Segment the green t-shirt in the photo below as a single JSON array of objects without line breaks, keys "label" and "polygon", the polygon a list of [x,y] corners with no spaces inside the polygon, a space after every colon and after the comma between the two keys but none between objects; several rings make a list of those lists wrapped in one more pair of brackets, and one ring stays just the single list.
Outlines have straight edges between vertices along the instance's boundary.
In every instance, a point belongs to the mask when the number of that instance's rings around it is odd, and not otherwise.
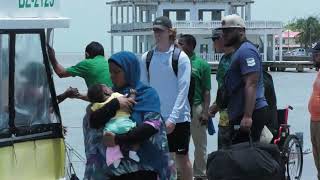
[{"label": "green t-shirt", "polygon": [[[219,87],[223,86],[224,82],[224,77],[226,73],[230,67],[232,58],[232,53],[225,55],[223,55],[219,63],[216,76],[216,79],[218,83],[218,87]],[[222,110],[218,113],[220,113],[219,126],[229,126],[229,120],[227,110],[225,109],[226,110]]]},{"label": "green t-shirt", "polygon": [[89,87],[96,84],[104,84],[110,87],[112,87],[112,82],[110,76],[109,69],[109,65],[106,59],[102,56],[96,56],[95,58],[91,59],[86,59],[77,64],[77,65],[67,68],[66,71],[73,76],[78,76],[84,78],[84,79],[86,83],[87,87]]},{"label": "green t-shirt", "polygon": [[194,54],[190,57],[192,69],[192,77],[194,78],[195,82],[195,88],[193,100],[193,105],[199,105],[203,103],[203,91],[207,90],[210,91],[211,89],[211,69],[209,65],[206,61],[199,57]]},{"label": "green t-shirt", "polygon": [[232,57],[232,52],[231,54],[225,55],[223,55],[219,63],[216,75],[216,79],[218,83],[218,87],[221,87],[223,85],[224,81],[224,77],[226,73],[230,66]]}]

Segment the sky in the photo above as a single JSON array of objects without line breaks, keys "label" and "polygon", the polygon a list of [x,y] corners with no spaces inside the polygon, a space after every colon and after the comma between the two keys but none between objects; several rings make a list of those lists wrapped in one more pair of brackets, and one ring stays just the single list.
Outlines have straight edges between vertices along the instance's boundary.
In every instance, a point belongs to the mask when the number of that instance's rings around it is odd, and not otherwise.
[{"label": "sky", "polygon": [[[86,45],[92,41],[96,41],[100,42],[104,45],[106,52],[110,52],[109,34],[106,32],[110,29],[109,18],[109,9],[106,4],[106,0],[61,0],[61,13],[63,16],[71,18],[70,29],[59,29],[55,30],[55,35],[54,46],[57,52],[73,52],[82,53]],[[296,18],[307,17],[311,15],[320,16],[320,0],[306,0],[302,1],[294,0],[256,0],[252,8],[252,20],[268,20],[281,21],[285,23]]]}]

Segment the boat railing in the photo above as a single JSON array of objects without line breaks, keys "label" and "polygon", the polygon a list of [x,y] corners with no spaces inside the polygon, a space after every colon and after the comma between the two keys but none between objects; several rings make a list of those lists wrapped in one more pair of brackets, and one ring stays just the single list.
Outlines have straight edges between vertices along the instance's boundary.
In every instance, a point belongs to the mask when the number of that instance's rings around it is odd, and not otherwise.
[{"label": "boat railing", "polygon": [[[221,53],[200,53],[199,56],[205,60],[210,63],[219,62],[222,57],[225,54]],[[264,53],[260,53],[261,60],[264,61]],[[136,55],[140,60],[142,56],[142,54],[136,54]]]},{"label": "boat railing", "polygon": [[[197,29],[201,28],[212,29],[217,28],[221,26],[221,21],[174,21],[173,23],[173,27],[180,29]],[[152,29],[152,22],[136,22],[134,23],[113,24],[111,26],[111,32],[132,31],[138,30],[149,31]],[[246,21],[246,28],[249,29],[281,29],[283,26],[282,22],[272,21]]]}]

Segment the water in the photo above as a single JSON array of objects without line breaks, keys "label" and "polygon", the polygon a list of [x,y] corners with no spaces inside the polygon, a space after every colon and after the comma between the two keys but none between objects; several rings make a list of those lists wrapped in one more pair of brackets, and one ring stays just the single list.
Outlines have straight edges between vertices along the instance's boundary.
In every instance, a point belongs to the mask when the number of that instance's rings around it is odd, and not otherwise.
[{"label": "water", "polygon": [[[273,72],[271,73],[273,77],[278,100],[278,108],[284,108],[288,105],[290,105],[295,109],[289,113],[289,121],[291,133],[299,132],[303,132],[304,149],[311,149],[310,132],[310,116],[307,108],[308,102],[312,89],[312,84],[316,76],[316,72],[313,70],[308,70],[303,73],[298,73],[293,70],[285,72]],[[82,121],[87,103],[83,101],[75,99],[68,99],[60,104],[60,109],[64,125],[68,127],[68,132],[66,138],[66,142],[68,143],[84,157],[84,150],[82,128]],[[56,76],[54,76],[57,94],[61,93],[70,86],[78,88],[80,92],[86,93],[86,87],[83,79],[75,77],[76,78],[70,78],[60,79]],[[312,154],[304,155],[304,163],[302,180],[309,180],[316,179],[316,169],[313,162]],[[82,56],[68,55],[59,61],[66,67],[76,64]],[[212,136],[208,136],[208,152],[216,151],[217,143],[217,135]],[[79,177],[82,178],[84,170],[84,162],[79,162],[77,158],[73,157],[76,170]],[[211,93],[214,100],[217,88],[217,84],[215,80],[215,75],[212,75],[212,89]],[[192,142],[190,145],[190,154],[192,160],[194,149]],[[217,128],[217,121],[214,121],[215,124]],[[214,119],[217,120],[218,116]]]}]

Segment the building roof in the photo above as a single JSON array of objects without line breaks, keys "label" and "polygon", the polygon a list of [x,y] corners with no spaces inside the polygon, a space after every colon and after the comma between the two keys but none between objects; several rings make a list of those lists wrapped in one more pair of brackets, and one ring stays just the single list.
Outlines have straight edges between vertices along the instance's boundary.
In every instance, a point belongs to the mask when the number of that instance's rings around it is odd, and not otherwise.
[{"label": "building roof", "polygon": [[[289,38],[287,37],[292,38],[296,38],[300,33],[301,32],[296,32],[288,30],[284,30],[286,31],[283,31],[282,36],[284,38]],[[279,36],[277,35],[274,37],[279,38]]]},{"label": "building roof", "polygon": [[0,16],[0,30],[3,29],[34,29],[53,28],[68,28],[69,26],[70,20],[71,19],[62,17],[56,18],[1,18]]},{"label": "building roof", "polygon": [[1,5],[0,8],[0,29],[32,29],[55,28],[65,28],[69,27],[70,19],[65,17],[61,15],[60,6],[60,0],[56,0],[49,3],[38,4],[36,3],[27,3],[26,1],[22,1],[18,3],[14,0],[15,1],[9,0],[0,0]]}]

